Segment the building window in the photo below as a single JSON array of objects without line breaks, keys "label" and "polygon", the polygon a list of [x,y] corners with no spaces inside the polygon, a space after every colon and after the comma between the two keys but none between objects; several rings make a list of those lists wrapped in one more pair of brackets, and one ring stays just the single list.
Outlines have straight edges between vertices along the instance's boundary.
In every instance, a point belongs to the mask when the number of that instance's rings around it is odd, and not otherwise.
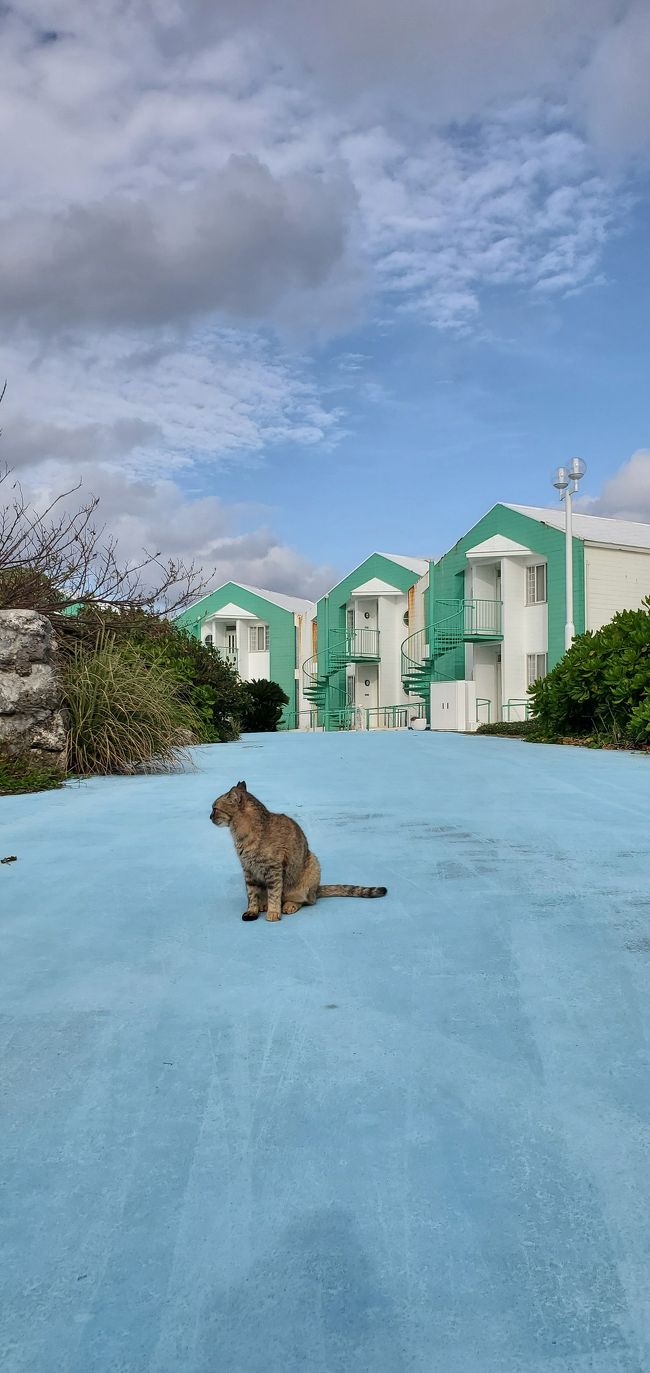
[{"label": "building window", "polygon": [[347,675],[346,680],[346,702],[347,706],[354,706],[355,702],[355,675]]},{"label": "building window", "polygon": [[259,652],[268,651],[270,646],[270,637],[269,626],[261,625],[249,626],[249,652]]},{"label": "building window", "polygon": [[211,633],[207,633],[204,640],[205,644],[209,646],[213,646],[213,636]]},{"label": "building window", "polygon": [[547,653],[533,653],[527,655],[526,659],[527,669],[527,686],[530,687],[538,680],[546,676],[548,671]]},{"label": "building window", "polygon": [[542,563],[526,568],[526,605],[532,605],[547,602],[547,587],[546,564]]}]

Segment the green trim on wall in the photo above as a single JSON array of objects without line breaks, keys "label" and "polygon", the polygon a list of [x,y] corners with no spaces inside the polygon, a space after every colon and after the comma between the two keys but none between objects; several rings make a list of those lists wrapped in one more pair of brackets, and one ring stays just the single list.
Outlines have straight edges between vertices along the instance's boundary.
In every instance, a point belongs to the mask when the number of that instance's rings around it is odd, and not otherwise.
[{"label": "green trim on wall", "polygon": [[[436,607],[441,602],[464,599],[464,572],[468,564],[467,550],[496,535],[501,535],[529,548],[547,561],[548,646],[548,665],[551,669],[564,654],[565,596],[565,535],[563,531],[498,503],[450,549],[431,569],[429,598],[426,606],[429,626],[449,612],[442,608],[437,612]],[[574,587],[574,619],[577,635],[585,631],[584,543],[573,536]],[[464,677],[465,667],[464,646],[439,659],[436,665],[445,675],[459,680]]]},{"label": "green trim on wall", "polygon": [[295,692],[296,642],[294,613],[289,611],[233,582],[229,582],[206,596],[179,616],[175,623],[200,639],[202,624],[229,603],[233,603],[268,624],[270,636],[270,679],[278,683],[289,698],[289,703],[283,715],[284,724],[290,723],[294,715]]}]

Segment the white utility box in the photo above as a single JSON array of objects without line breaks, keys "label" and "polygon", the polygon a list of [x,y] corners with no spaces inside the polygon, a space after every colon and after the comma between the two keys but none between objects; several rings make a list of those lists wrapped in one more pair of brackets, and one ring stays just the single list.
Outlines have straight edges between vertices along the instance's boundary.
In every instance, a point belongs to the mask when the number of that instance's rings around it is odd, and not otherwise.
[{"label": "white utility box", "polygon": [[476,730],[476,690],[474,681],[461,680],[448,682],[434,682],[431,686],[431,730],[438,730],[464,732]]}]

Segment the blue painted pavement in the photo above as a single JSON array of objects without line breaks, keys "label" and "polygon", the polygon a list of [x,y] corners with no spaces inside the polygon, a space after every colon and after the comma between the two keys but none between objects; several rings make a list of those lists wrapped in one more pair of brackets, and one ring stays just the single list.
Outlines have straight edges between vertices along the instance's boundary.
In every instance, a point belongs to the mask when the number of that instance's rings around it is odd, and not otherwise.
[{"label": "blue painted pavement", "polygon": [[[19,860],[0,868],[2,1113],[1,1160],[0,1366],[4,1373],[549,1373],[647,1373],[650,1368],[650,1097],[647,1048],[650,965],[650,759],[487,739],[409,733],[262,737],[196,751],[197,771],[177,776],[99,780],[53,793],[0,800],[0,851]],[[384,901],[328,900],[277,925],[240,922],[245,893],[229,835],[208,823],[212,797],[241,777],[273,808],[286,809],[304,823],[327,880],[388,884]]]}]

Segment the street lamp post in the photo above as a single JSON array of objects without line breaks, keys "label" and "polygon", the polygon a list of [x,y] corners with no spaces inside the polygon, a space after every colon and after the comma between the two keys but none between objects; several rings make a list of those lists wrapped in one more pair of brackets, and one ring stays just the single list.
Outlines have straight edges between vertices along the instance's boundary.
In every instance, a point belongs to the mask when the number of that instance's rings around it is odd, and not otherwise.
[{"label": "street lamp post", "polygon": [[573,555],[572,532],[572,496],[577,492],[580,482],[586,471],[586,464],[578,457],[573,457],[567,466],[561,466],[557,468],[553,478],[553,483],[565,505],[565,593],[566,597],[565,620],[565,651],[570,648],[575,636],[575,626],[573,618]]}]

